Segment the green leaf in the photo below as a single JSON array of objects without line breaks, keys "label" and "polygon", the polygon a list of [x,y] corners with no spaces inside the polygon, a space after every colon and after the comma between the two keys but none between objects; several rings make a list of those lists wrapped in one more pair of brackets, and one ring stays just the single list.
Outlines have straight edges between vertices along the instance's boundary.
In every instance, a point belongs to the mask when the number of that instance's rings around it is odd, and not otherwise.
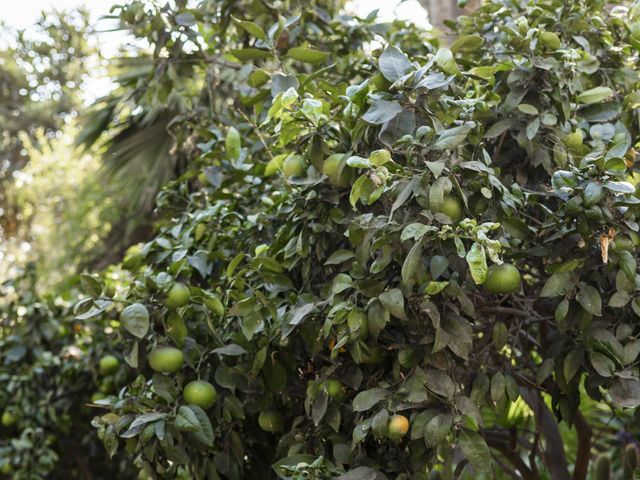
[{"label": "green leaf", "polygon": [[483,284],[486,279],[488,270],[485,251],[483,247],[479,243],[475,242],[466,254],[466,260],[469,266],[472,277],[474,281],[477,285]]},{"label": "green leaf", "polygon": [[451,50],[453,54],[460,52],[469,53],[477,50],[484,44],[484,39],[480,35],[476,34],[471,34],[467,35],[461,36],[451,45]]},{"label": "green leaf", "polygon": [[563,365],[563,372],[565,381],[569,383],[580,369],[584,356],[584,350],[581,348],[577,348],[570,351],[565,358]]},{"label": "green leaf", "polygon": [[239,253],[230,261],[226,269],[226,276],[228,277],[232,276],[242,260],[244,259],[245,255],[244,253]]},{"label": "green leaf", "polygon": [[236,160],[240,157],[241,149],[241,139],[240,134],[236,128],[230,127],[227,133],[225,141],[225,145],[227,156],[230,160]]},{"label": "green leaf", "polygon": [[293,47],[288,50],[287,56],[295,60],[301,61],[306,63],[317,64],[325,60],[329,56],[329,52],[321,51],[305,47]]},{"label": "green leaf", "polygon": [[596,87],[581,93],[578,97],[578,102],[586,104],[591,104],[598,103],[610,97],[614,93],[612,89],[608,87],[601,87]]},{"label": "green leaf", "polygon": [[609,392],[613,403],[620,408],[637,408],[640,404],[640,381],[635,378],[619,378],[614,380]]},{"label": "green leaf", "polygon": [[368,159],[361,157],[357,156],[353,156],[348,159],[347,159],[346,163],[349,167],[356,168],[360,169],[371,168],[371,164]]},{"label": "green leaf", "polygon": [[270,57],[271,53],[267,50],[262,50],[255,48],[246,48],[242,49],[231,49],[230,51],[232,55],[242,62],[247,62],[259,59]]},{"label": "green leaf", "polygon": [[590,361],[593,367],[600,376],[607,378],[611,377],[615,373],[616,367],[615,362],[602,353],[598,352],[592,352],[590,355]]},{"label": "green leaf", "polygon": [[583,284],[576,296],[576,298],[580,304],[585,310],[593,315],[597,316],[601,316],[602,301],[600,294],[597,289],[592,286],[585,284]]},{"label": "green leaf", "polygon": [[145,306],[139,303],[135,303],[128,306],[120,313],[120,321],[123,327],[131,334],[138,338],[143,338],[148,332],[150,324],[148,311]]},{"label": "green leaf", "polygon": [[624,251],[619,252],[619,258],[620,266],[622,270],[625,274],[630,282],[635,282],[637,267],[637,262],[635,257],[627,250],[622,250]]},{"label": "green leaf", "polygon": [[465,124],[442,132],[440,134],[433,146],[434,149],[441,150],[449,150],[453,149],[462,143],[466,139],[468,135],[475,126],[475,122],[465,122]]},{"label": "green leaf", "polygon": [[235,24],[241,28],[254,37],[267,42],[267,37],[264,31],[260,26],[253,22],[240,20],[234,17],[232,17]]},{"label": "green leaf", "polygon": [[176,419],[176,427],[181,430],[191,433],[197,440],[207,446],[213,446],[214,435],[211,423],[207,415],[202,408],[196,405],[183,405],[179,407]]},{"label": "green leaf", "polygon": [[360,466],[343,474],[336,477],[336,480],[378,480],[380,477],[376,471],[370,467]]},{"label": "green leaf", "polygon": [[425,293],[428,295],[436,295],[446,288],[449,283],[448,281],[430,281],[425,289]]},{"label": "green leaf", "polygon": [[370,164],[377,167],[384,165],[391,161],[391,154],[388,150],[384,149],[381,149],[371,152],[369,159]]},{"label": "green leaf", "polygon": [[375,388],[363,391],[357,394],[352,403],[353,409],[354,411],[359,412],[366,411],[372,408],[376,405],[381,401],[388,397],[390,391],[380,388]]},{"label": "green leaf", "polygon": [[403,52],[396,47],[389,44],[386,49],[383,51],[378,60],[379,68],[382,75],[389,81],[394,82],[404,76],[412,67],[411,63]]},{"label": "green leaf", "polygon": [[560,296],[572,289],[574,285],[573,276],[570,272],[564,272],[560,273],[555,273],[550,276],[546,282],[540,294],[541,297],[553,297]]},{"label": "green leaf", "polygon": [[426,387],[431,391],[449,400],[453,399],[456,389],[455,384],[449,375],[439,370],[429,369],[424,371],[426,379]]},{"label": "green leaf", "polygon": [[424,435],[425,444],[429,447],[434,447],[444,440],[452,429],[453,423],[453,418],[451,414],[443,413],[432,417],[425,426]]},{"label": "green leaf", "polygon": [[494,374],[491,380],[491,398],[494,403],[497,404],[503,399],[506,392],[506,382],[504,374],[499,371]]},{"label": "green leaf", "polygon": [[432,226],[419,223],[411,223],[404,228],[401,234],[401,241],[403,242],[410,239],[417,241],[421,240],[427,233],[432,232],[438,229]]},{"label": "green leaf", "polygon": [[411,249],[407,255],[403,264],[401,273],[402,275],[402,280],[405,284],[409,284],[412,280],[417,272],[420,265],[421,259],[421,255],[422,251],[421,242],[416,242]]},{"label": "green leaf", "polygon": [[521,103],[523,104],[519,104],[517,108],[522,112],[529,115],[538,115],[539,113],[536,107],[532,106],[534,105],[527,104]]},{"label": "green leaf", "polygon": [[386,436],[388,431],[389,414],[386,409],[381,409],[372,419],[371,427],[373,432],[376,437],[381,438]]},{"label": "green leaf", "polygon": [[397,288],[381,293],[378,297],[381,303],[386,310],[394,316],[400,319],[404,320],[408,320],[404,308],[404,297],[401,291]]},{"label": "green leaf", "polygon": [[188,334],[188,330],[186,325],[181,315],[179,315],[176,311],[172,311],[169,315],[167,319],[167,334],[177,346],[182,347]]},{"label": "green leaf", "polygon": [[501,135],[515,125],[516,121],[515,119],[510,117],[499,121],[493,124],[484,134],[484,138],[495,138]]},{"label": "green leaf", "polygon": [[341,249],[332,253],[330,257],[325,261],[324,265],[338,265],[354,258],[356,254],[350,250]]},{"label": "green leaf", "polygon": [[397,101],[379,100],[374,100],[369,109],[361,118],[368,123],[375,124],[382,124],[391,120],[395,117],[402,111],[402,107]]},{"label": "green leaf", "polygon": [[254,88],[259,88],[270,80],[270,75],[266,71],[259,69],[252,71],[247,81],[248,85]]},{"label": "green leaf", "polygon": [[459,447],[469,462],[476,472],[490,474],[492,467],[491,454],[487,444],[479,433],[463,428],[459,432],[458,437]]},{"label": "green leaf", "polygon": [[103,288],[99,280],[94,277],[90,275],[82,274],[80,277],[82,288],[82,290],[92,297],[95,298],[99,297],[102,292]]},{"label": "green leaf", "polygon": [[459,67],[453,57],[451,50],[444,48],[440,48],[437,52],[435,56],[435,61],[437,65],[441,68],[443,72],[452,75],[456,75],[460,73]]}]

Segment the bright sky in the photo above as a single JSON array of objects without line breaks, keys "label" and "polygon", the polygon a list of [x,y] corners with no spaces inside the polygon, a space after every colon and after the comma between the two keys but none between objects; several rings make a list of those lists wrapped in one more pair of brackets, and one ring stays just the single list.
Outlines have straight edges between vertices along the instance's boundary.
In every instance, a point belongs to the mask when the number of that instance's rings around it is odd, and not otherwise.
[{"label": "bright sky", "polygon": [[[30,25],[42,10],[51,8],[66,9],[81,5],[87,6],[96,18],[106,14],[113,3],[120,3],[115,1],[95,0],[21,0],[17,6],[3,9],[0,19],[15,27],[26,27]],[[380,10],[380,19],[389,20],[394,18],[409,19],[423,25],[427,24],[426,17],[417,0],[408,0],[401,3],[397,0],[352,0],[352,8],[361,15],[365,15],[376,8]]]},{"label": "bright sky", "polygon": [[[12,8],[5,8],[0,16],[0,20],[13,27],[20,28],[26,28],[33,24],[36,19],[43,10],[55,9],[62,10],[83,6],[88,8],[96,22],[103,16],[109,14],[110,7],[115,3],[126,3],[126,0],[20,0],[19,5]],[[389,21],[395,18],[409,20],[424,26],[428,25],[426,14],[417,0],[350,0],[349,10],[364,17],[373,10],[379,9],[378,18],[383,21]],[[104,55],[108,57],[116,53],[120,45],[127,40],[121,32],[106,32],[99,35],[99,43]],[[91,78],[89,87],[86,92],[88,102],[105,94],[112,88],[112,84],[108,78]],[[108,30],[113,24],[97,22],[98,30]]]}]

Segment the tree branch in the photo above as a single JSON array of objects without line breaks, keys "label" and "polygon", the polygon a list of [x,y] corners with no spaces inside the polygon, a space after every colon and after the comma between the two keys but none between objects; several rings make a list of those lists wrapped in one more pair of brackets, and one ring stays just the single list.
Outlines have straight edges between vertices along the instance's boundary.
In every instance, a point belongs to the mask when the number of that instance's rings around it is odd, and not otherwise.
[{"label": "tree branch", "polygon": [[551,477],[555,480],[570,480],[567,461],[561,436],[556,421],[554,417],[547,407],[540,393],[537,389],[521,386],[520,391],[523,398],[534,413],[537,427],[546,442],[542,454],[542,459]]},{"label": "tree branch", "polygon": [[585,480],[587,476],[590,456],[592,431],[590,426],[582,414],[578,409],[574,423],[578,439],[577,453],[574,473],[572,479],[575,480]]},{"label": "tree branch", "polygon": [[539,477],[533,473],[521,458],[516,451],[509,446],[511,441],[509,432],[504,432],[492,430],[484,430],[482,434],[488,446],[500,452],[505,459],[507,459],[520,474],[523,480],[539,480]]}]

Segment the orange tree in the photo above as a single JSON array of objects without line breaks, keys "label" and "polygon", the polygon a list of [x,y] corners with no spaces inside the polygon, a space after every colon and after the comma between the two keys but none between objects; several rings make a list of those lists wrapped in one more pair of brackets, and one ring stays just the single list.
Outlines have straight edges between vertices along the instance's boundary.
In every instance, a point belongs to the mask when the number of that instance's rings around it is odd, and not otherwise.
[{"label": "orange tree", "polygon": [[[119,385],[124,385],[129,374],[118,359],[120,355],[105,331],[112,330],[107,321],[86,322],[82,315],[75,319],[71,308],[77,300],[77,287],[62,295],[44,295],[37,291],[38,274],[31,264],[23,271],[0,286],[0,478],[18,479],[127,478],[132,476],[131,463],[122,455],[111,461],[90,425],[92,412],[88,405],[91,401],[117,394]],[[88,287],[97,285],[88,276],[82,282]]]},{"label": "orange tree", "polygon": [[[147,100],[186,81],[175,66],[189,64],[189,80],[200,86],[175,96],[193,107],[172,121],[176,150],[190,157],[183,174],[157,197],[163,215],[153,239],[130,252],[124,263],[135,278],[115,300],[95,296],[81,307],[118,320],[127,363],[138,375],[117,397],[102,401],[110,410],[93,421],[111,452],[124,445],[145,478],[451,478],[585,479],[594,452],[625,450],[612,459],[617,472],[629,479],[637,463],[634,410],[640,403],[637,276],[638,212],[634,172],[638,134],[638,5],[607,6],[602,1],[547,2],[487,2],[474,14],[457,20],[458,41],[442,49],[418,29],[398,23],[384,26],[342,15],[313,2],[298,11],[279,11],[261,3],[231,15],[228,2],[203,2],[199,8],[161,11],[166,21],[141,33],[156,45],[157,65],[145,85]],[[600,456],[592,478],[608,478],[611,460]]]}]

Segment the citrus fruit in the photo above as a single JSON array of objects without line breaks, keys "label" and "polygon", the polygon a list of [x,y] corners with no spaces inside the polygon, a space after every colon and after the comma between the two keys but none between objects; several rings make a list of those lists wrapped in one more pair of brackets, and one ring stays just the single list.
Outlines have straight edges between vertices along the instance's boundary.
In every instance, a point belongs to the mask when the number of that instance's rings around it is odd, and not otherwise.
[{"label": "citrus fruit", "polygon": [[444,197],[444,201],[434,212],[445,214],[455,223],[462,219],[463,215],[462,207],[458,199],[454,196],[450,195]]},{"label": "citrus fruit", "polygon": [[100,374],[105,375],[109,375],[114,373],[118,370],[119,364],[119,360],[115,356],[111,355],[106,355],[100,359],[99,364],[99,370]]},{"label": "citrus fruit", "polygon": [[560,38],[555,33],[551,32],[542,32],[539,37],[540,40],[543,45],[552,50],[556,50],[560,48],[561,44]]},{"label": "citrus fruit", "polygon": [[282,172],[286,178],[295,177],[300,177],[305,176],[306,172],[307,166],[304,160],[301,156],[297,155],[292,155],[287,158],[284,162],[282,166]]},{"label": "citrus fruit", "polygon": [[508,263],[504,263],[500,265],[493,265],[489,268],[486,279],[484,284],[486,289],[491,293],[500,294],[507,294],[515,292],[520,288],[521,278],[520,273],[516,267]]},{"label": "citrus fruit", "polygon": [[573,148],[577,148],[583,144],[584,137],[583,133],[581,129],[577,129],[565,136],[565,143],[568,147]]},{"label": "citrus fruit", "polygon": [[284,420],[282,416],[279,412],[273,411],[265,411],[260,413],[258,420],[259,425],[261,429],[267,432],[277,432],[283,430]]},{"label": "citrus fruit", "polygon": [[324,384],[324,388],[325,388],[329,397],[334,398],[340,397],[343,392],[343,385],[339,380],[335,379],[328,379]]},{"label": "citrus fruit", "polygon": [[153,370],[163,373],[173,373],[182,367],[184,361],[184,357],[182,351],[174,347],[158,347],[151,351],[148,357],[148,363]]},{"label": "citrus fruit", "polygon": [[13,471],[11,464],[7,462],[5,462],[0,469],[0,473],[2,473],[4,475],[10,475]]},{"label": "citrus fruit", "polygon": [[0,420],[1,420],[2,425],[5,427],[11,427],[15,425],[18,421],[18,416],[16,415],[10,411],[5,410],[2,415]]},{"label": "citrus fruit", "polygon": [[190,292],[188,287],[182,283],[176,282],[170,288],[164,301],[165,306],[172,308],[177,308],[181,307],[185,305],[189,302],[190,296]]},{"label": "citrus fruit", "polygon": [[202,409],[206,410],[212,407],[215,403],[217,399],[217,393],[213,385],[207,381],[197,380],[196,381],[192,381],[186,385],[183,391],[183,396],[186,403],[190,404],[194,404],[201,407]]},{"label": "citrus fruit", "polygon": [[262,372],[264,380],[267,386],[272,392],[277,393],[285,390],[287,383],[287,379],[288,377],[286,368],[278,361],[273,362],[271,361],[267,361],[264,366]]},{"label": "citrus fruit", "polygon": [[345,164],[340,164],[345,154],[334,154],[326,158],[322,167],[322,173],[328,177],[331,184],[337,187],[347,187],[350,183],[350,177],[348,169]]},{"label": "citrus fruit", "polygon": [[389,438],[393,439],[398,440],[404,436],[408,432],[409,428],[409,422],[406,416],[400,415],[394,415],[389,419],[388,428],[388,434]]}]

